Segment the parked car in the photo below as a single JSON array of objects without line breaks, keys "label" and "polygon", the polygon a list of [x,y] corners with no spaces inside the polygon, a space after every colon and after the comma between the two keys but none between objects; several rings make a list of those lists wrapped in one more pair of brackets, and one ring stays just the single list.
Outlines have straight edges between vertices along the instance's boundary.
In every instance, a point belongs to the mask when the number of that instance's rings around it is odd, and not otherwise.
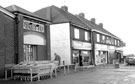
[{"label": "parked car", "polygon": [[135,65],[135,56],[128,56],[127,58],[126,56],[126,60],[125,58],[127,65]]}]

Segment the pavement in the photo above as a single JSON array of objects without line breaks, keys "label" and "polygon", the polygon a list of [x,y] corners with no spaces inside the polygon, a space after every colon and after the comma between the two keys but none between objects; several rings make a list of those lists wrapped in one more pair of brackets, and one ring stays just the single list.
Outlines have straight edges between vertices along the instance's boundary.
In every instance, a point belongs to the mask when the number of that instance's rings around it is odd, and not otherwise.
[{"label": "pavement", "polygon": [[126,66],[122,64],[121,63],[120,68],[114,68],[114,65],[108,64],[106,65],[101,65],[93,67],[86,68],[84,69],[80,69],[76,71],[78,72],[74,72],[71,68],[70,73],[69,73],[65,75],[64,76],[63,71],[58,72],[58,76],[56,78],[54,77],[50,79],[50,78],[38,81],[30,82],[21,81],[11,80],[0,80],[0,84],[135,84],[135,66]]}]

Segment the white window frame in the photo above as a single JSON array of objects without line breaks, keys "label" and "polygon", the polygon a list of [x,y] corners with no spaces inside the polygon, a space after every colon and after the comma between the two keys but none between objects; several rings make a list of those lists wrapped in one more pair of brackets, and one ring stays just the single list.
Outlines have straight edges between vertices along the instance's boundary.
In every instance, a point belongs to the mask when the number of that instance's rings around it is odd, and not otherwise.
[{"label": "white window frame", "polygon": [[114,45],[114,39],[112,37],[112,45]]},{"label": "white window frame", "polygon": [[97,33],[97,42],[100,42],[100,34]]},{"label": "white window frame", "polygon": [[115,45],[117,45],[117,40],[115,38]]},{"label": "white window frame", "polygon": [[81,38],[80,37],[80,33],[79,29],[75,28],[74,29],[74,37],[77,39]]},{"label": "white window frame", "polygon": [[90,32],[86,31],[84,32],[85,36],[85,40],[88,41],[89,41],[90,38],[89,33]]},{"label": "white window frame", "polygon": [[120,41],[118,39],[117,44],[118,42],[118,47],[120,45]]},{"label": "white window frame", "polygon": [[102,42],[105,43],[105,37],[106,36],[102,35]]}]

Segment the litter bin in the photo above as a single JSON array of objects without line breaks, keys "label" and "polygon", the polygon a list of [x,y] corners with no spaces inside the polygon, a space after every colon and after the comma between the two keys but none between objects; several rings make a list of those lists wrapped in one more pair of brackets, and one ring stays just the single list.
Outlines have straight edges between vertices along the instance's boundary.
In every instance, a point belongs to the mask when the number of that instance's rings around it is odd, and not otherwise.
[{"label": "litter bin", "polygon": [[114,63],[115,68],[119,68],[119,61],[117,60],[115,60],[115,65]]}]

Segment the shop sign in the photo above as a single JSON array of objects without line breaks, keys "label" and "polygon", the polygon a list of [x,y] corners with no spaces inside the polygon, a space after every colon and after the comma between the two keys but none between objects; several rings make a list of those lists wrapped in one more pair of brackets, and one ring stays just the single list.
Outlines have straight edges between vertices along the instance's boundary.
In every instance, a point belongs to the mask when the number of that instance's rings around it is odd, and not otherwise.
[{"label": "shop sign", "polygon": [[115,50],[115,47],[113,46],[109,46],[108,44],[108,49],[111,50]]},{"label": "shop sign", "polygon": [[26,20],[23,20],[23,27],[24,29],[33,31],[40,32],[44,33],[44,25],[39,23],[34,22]]},{"label": "shop sign", "polygon": [[91,44],[89,43],[77,41],[72,41],[72,44],[73,48],[78,49],[91,50]]},{"label": "shop sign", "polygon": [[98,50],[108,50],[108,49],[107,45],[97,44],[95,44],[95,48]]},{"label": "shop sign", "polygon": [[116,50],[123,50],[122,46],[121,48],[116,48]]}]

